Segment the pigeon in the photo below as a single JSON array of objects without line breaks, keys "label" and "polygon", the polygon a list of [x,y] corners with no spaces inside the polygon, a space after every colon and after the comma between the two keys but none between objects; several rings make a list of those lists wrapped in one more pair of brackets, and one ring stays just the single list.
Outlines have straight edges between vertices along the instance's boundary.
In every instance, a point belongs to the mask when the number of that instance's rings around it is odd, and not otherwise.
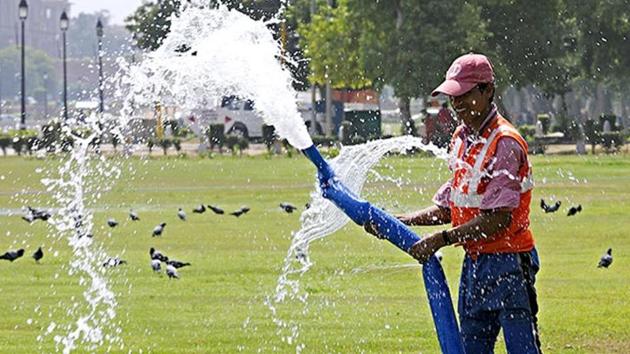
[{"label": "pigeon", "polygon": [[51,216],[52,215],[48,212],[43,210],[40,210],[27,206],[28,211],[28,215],[22,216],[22,219],[30,223],[31,223],[38,219],[43,221],[47,221]]},{"label": "pigeon", "polygon": [[188,262],[183,262],[175,260],[169,260],[165,263],[168,265],[172,266],[177,269],[187,266],[189,266],[192,264]]},{"label": "pigeon", "polygon": [[135,211],[131,210],[130,211],[129,216],[132,221],[139,221],[140,219],[138,215]]},{"label": "pigeon", "polygon": [[154,272],[160,272],[161,268],[161,261],[158,259],[152,259],[151,262],[151,266]]},{"label": "pigeon", "polygon": [[51,214],[45,210],[41,210],[27,206],[28,209],[30,214],[32,215],[35,220],[39,219],[43,221],[47,221],[51,216]]},{"label": "pigeon", "polygon": [[28,214],[24,216],[22,216],[22,219],[29,223],[32,223],[35,219],[33,215],[32,214]]},{"label": "pigeon", "polygon": [[605,254],[601,257],[597,267],[600,268],[602,267],[607,268],[610,266],[613,261],[612,253],[612,249],[610,247]]},{"label": "pigeon", "polygon": [[582,211],[582,206],[580,205],[579,204],[576,208],[575,206],[570,208],[567,214],[567,216],[572,216],[577,214],[577,213]]},{"label": "pigeon", "polygon": [[297,208],[291,204],[289,203],[284,202],[279,204],[280,208],[281,208],[287,213],[293,213],[293,211],[297,210]]},{"label": "pigeon", "polygon": [[542,209],[543,209],[545,213],[552,213],[556,212],[559,208],[561,204],[561,201],[556,201],[556,203],[555,204],[551,206],[546,204],[543,198],[541,201],[540,205]]},{"label": "pigeon", "polygon": [[248,207],[243,207],[229,214],[238,217],[245,214],[250,211],[250,208]]},{"label": "pigeon", "polygon": [[157,236],[161,236],[165,226],[166,226],[166,223],[162,223],[158,225],[153,229],[152,237],[153,235],[153,237]]},{"label": "pigeon", "polygon": [[44,255],[43,251],[41,247],[39,247],[33,254],[32,256],[38,264],[41,259],[42,259]]},{"label": "pigeon", "polygon": [[103,263],[103,267],[109,268],[119,266],[117,265],[125,264],[128,262],[117,257],[114,258],[109,258]]},{"label": "pigeon", "polygon": [[225,213],[224,210],[216,206],[212,205],[208,205],[208,208],[214,212],[216,214],[217,214],[221,215]]},{"label": "pigeon", "polygon": [[178,210],[177,216],[178,214],[179,219],[183,220],[181,221],[186,221],[186,214],[180,207]]},{"label": "pigeon", "polygon": [[200,214],[205,212],[206,211],[206,207],[202,204],[193,209],[193,213],[198,213]]},{"label": "pigeon", "polygon": [[151,247],[150,250],[150,256],[152,260],[157,260],[162,262],[166,262],[168,261],[168,257],[167,257],[160,252],[156,250],[154,249],[156,248]]},{"label": "pigeon", "polygon": [[8,251],[1,255],[0,254],[0,259],[8,260],[12,262],[21,257],[24,255],[24,249],[20,249],[16,251]]},{"label": "pigeon", "polygon": [[167,265],[166,268],[166,273],[170,279],[171,278],[179,279],[179,276],[175,267],[171,265]]},{"label": "pigeon", "polygon": [[111,218],[107,220],[107,225],[112,228],[116,227],[119,224],[115,219]]}]

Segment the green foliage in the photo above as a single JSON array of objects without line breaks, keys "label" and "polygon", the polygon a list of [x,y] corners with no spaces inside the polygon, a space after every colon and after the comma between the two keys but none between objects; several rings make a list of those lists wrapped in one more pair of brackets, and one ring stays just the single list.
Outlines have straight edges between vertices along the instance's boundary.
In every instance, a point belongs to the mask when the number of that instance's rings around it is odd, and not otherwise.
[{"label": "green foliage", "polygon": [[11,139],[12,147],[17,154],[20,155],[24,152],[28,152],[30,154],[37,144],[38,140],[38,132],[35,130],[11,130],[7,132]]},{"label": "green foliage", "polygon": [[551,122],[550,116],[547,114],[538,114],[537,116],[537,120],[541,122],[543,130],[543,133],[546,134],[548,133],[550,128]]},{"label": "green foliage", "polygon": [[[43,101],[43,94],[47,91],[50,95],[58,89],[59,78],[55,69],[56,64],[53,58],[49,57],[45,52],[29,47],[25,47],[25,69],[26,73],[25,77],[26,95],[34,98],[39,101]],[[2,99],[7,99],[7,93],[12,92],[17,94],[20,90],[20,81],[21,59],[20,48],[15,46],[8,46],[0,50],[0,78],[2,94]]]},{"label": "green foliage", "polygon": [[2,151],[4,156],[6,156],[7,152],[6,149],[11,146],[12,142],[12,138],[9,134],[0,132],[0,148]]},{"label": "green foliage", "polygon": [[329,81],[334,88],[363,88],[371,86],[371,82],[366,75],[361,59],[358,40],[360,36],[360,30],[352,20],[348,5],[348,0],[340,0],[337,9],[329,6],[320,6],[318,13],[313,16],[310,23],[302,25],[299,30],[299,34],[303,38],[306,57],[310,59],[310,66],[311,74],[309,78],[312,84],[324,85]]},{"label": "green foliage", "polygon": [[206,132],[210,146],[211,151],[215,146],[219,146],[219,151],[221,151],[225,142],[225,137],[224,132],[225,128],[224,124],[211,124],[209,128]]},{"label": "green foliage", "polygon": [[227,148],[231,151],[232,155],[242,155],[243,150],[245,150],[249,147],[249,143],[248,139],[240,136],[232,135],[227,135],[225,140],[225,144]]},{"label": "green foliage", "polygon": [[316,146],[321,147],[330,147],[335,145],[335,143],[336,139],[333,137],[329,137],[320,135],[316,135],[312,137],[313,144]]},{"label": "green foliage", "polygon": [[535,134],[535,129],[536,131],[535,125],[527,125],[526,124],[518,126],[518,130],[521,136],[529,143],[533,142],[533,141]]},{"label": "green foliage", "polygon": [[626,139],[622,131],[612,131],[610,132],[601,132],[601,143],[606,152],[612,152],[619,151],[624,144]]},{"label": "green foliage", "polygon": [[166,157],[168,148],[170,148],[173,144],[173,143],[172,139],[166,138],[162,138],[157,141],[157,142],[159,146],[163,149],[163,153]]}]

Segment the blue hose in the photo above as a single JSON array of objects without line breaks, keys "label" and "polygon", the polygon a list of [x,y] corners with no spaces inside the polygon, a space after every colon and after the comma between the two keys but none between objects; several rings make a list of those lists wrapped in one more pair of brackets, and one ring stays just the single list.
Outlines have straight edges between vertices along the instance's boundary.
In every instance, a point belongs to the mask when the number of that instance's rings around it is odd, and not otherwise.
[{"label": "blue hose", "polygon": [[[369,222],[373,223],[377,228],[382,236],[402,250],[408,253],[413,245],[421,239],[415,233],[400,221],[382,210],[359,198],[350,191],[339,181],[335,177],[334,172],[328,163],[323,158],[314,145],[302,151],[314,163],[318,171],[318,177],[323,196],[330,200],[358,225],[362,226]],[[463,345],[455,315],[449,289],[440,261],[433,255],[423,266],[422,271],[428,298],[442,353],[453,354],[464,354]]]}]

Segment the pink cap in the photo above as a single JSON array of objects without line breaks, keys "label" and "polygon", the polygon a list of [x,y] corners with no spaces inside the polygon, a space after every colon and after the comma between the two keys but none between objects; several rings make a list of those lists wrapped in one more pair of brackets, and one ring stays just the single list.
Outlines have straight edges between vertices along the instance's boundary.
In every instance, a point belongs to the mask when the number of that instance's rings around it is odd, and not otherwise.
[{"label": "pink cap", "polygon": [[492,65],[489,59],[485,55],[471,53],[459,57],[452,63],[446,74],[445,81],[441,84],[432,92],[432,96],[436,96],[441,93],[450,96],[459,96],[469,91],[479,83],[489,83],[494,81],[494,74]]}]

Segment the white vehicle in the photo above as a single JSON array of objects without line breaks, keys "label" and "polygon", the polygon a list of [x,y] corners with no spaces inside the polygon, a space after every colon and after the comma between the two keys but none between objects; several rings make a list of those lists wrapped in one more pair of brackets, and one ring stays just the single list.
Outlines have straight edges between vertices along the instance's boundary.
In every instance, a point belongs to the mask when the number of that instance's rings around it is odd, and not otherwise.
[{"label": "white vehicle", "polygon": [[254,109],[254,104],[252,100],[242,100],[233,96],[223,97],[220,105],[217,109],[216,115],[217,123],[224,124],[225,128],[225,134],[237,135],[247,138],[258,137],[262,137],[262,127],[264,123],[262,118]]},{"label": "white vehicle", "polygon": [[[262,116],[254,109],[254,102],[251,100],[243,100],[233,96],[228,97],[224,97],[216,110],[216,115],[212,116],[213,123],[225,124],[225,134],[237,135],[247,138],[262,138],[262,127],[264,123]],[[298,101],[298,110],[303,120],[310,126],[310,121],[312,118],[312,104]],[[313,135],[322,134],[324,114],[317,114],[315,127],[310,129]]]}]

